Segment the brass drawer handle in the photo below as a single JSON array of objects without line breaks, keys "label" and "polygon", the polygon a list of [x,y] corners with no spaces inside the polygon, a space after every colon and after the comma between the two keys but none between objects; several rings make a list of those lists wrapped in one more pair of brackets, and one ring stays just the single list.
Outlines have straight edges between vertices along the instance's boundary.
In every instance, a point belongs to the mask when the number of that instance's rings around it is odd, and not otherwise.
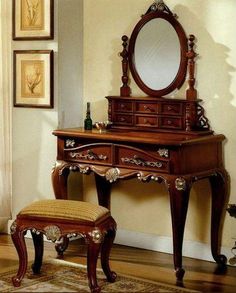
[{"label": "brass drawer handle", "polygon": [[144,124],[153,125],[152,121],[151,123],[146,117],[144,120]]},{"label": "brass drawer handle", "polygon": [[150,106],[144,105],[144,110],[147,111],[153,112],[154,110],[155,109],[148,107]]},{"label": "brass drawer handle", "polygon": [[127,110],[128,108],[127,109],[127,105],[123,104],[120,104],[120,108],[123,110]]},{"label": "brass drawer handle", "polygon": [[104,155],[100,154],[97,154],[92,151],[93,150],[89,150],[88,149],[87,154],[85,154],[81,152],[71,152],[70,155],[71,158],[79,159],[92,160],[104,161],[108,159],[108,157]]},{"label": "brass drawer handle", "polygon": [[138,157],[140,156],[134,155],[133,158],[129,158],[127,157],[121,158],[121,161],[124,163],[132,164],[143,167],[150,167],[161,168],[163,167],[163,163],[162,162],[158,162],[146,161],[145,159]]}]

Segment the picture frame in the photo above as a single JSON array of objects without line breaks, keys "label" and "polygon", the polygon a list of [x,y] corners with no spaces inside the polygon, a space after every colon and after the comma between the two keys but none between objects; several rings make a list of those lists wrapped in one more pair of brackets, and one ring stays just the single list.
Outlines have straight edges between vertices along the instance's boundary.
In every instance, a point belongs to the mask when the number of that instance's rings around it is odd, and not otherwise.
[{"label": "picture frame", "polygon": [[12,22],[13,20],[12,27],[13,29],[12,34],[13,40],[46,40],[54,38],[54,0],[12,0]]},{"label": "picture frame", "polygon": [[53,108],[53,82],[54,84],[53,75],[53,50],[15,50],[13,53],[13,92],[14,106],[17,107],[40,108]]}]

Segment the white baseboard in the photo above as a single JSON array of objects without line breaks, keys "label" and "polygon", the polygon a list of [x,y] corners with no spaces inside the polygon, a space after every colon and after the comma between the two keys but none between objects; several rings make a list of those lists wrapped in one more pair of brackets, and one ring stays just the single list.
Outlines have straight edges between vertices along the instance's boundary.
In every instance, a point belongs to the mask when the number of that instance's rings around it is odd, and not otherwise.
[{"label": "white baseboard", "polygon": [[[138,232],[130,231],[126,230],[118,229],[115,240],[115,243],[128,246],[146,249],[166,253],[173,254],[173,245],[171,237],[157,236],[159,235]],[[193,241],[189,241],[185,240],[183,244],[183,256],[193,258],[214,262],[213,258],[211,254],[211,250],[210,245],[198,242]],[[228,259],[233,256],[230,248],[222,247],[220,252],[225,255]]]},{"label": "white baseboard", "polygon": [[[173,243],[171,237],[159,236],[155,234],[151,234],[132,231],[120,229],[118,229],[116,234],[115,243],[128,246],[150,250],[166,253],[173,254]],[[185,240],[183,244],[183,256],[208,261],[214,262],[213,258],[212,258],[210,245],[194,241]],[[221,253],[225,255],[228,260],[233,257],[231,250],[231,248],[223,247],[221,249]],[[8,221],[8,230],[10,233],[10,226],[13,221]],[[26,237],[31,238],[31,235],[28,230]]]}]

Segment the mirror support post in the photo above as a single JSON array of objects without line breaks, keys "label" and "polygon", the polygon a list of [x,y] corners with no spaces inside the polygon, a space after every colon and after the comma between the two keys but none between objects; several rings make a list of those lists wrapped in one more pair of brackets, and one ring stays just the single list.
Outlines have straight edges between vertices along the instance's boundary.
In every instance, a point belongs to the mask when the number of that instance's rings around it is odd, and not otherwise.
[{"label": "mirror support post", "polygon": [[195,38],[195,36],[194,35],[190,35],[189,38],[189,49],[187,53],[187,57],[189,61],[188,60],[189,77],[188,84],[189,82],[189,87],[186,92],[187,101],[188,100],[195,101],[197,98],[197,91],[194,87],[195,83],[195,79],[194,75],[195,71],[195,62],[194,60],[197,55],[194,50],[193,48],[195,44],[194,42]]},{"label": "mirror support post", "polygon": [[128,38],[125,34],[123,37],[122,35],[122,42],[123,40],[122,47],[123,45],[123,50],[120,54],[120,55],[122,58],[122,82],[123,84],[120,89],[120,95],[125,97],[126,96],[130,96],[131,92],[131,90],[128,84],[129,80],[128,75],[128,52],[127,48],[128,44]]}]

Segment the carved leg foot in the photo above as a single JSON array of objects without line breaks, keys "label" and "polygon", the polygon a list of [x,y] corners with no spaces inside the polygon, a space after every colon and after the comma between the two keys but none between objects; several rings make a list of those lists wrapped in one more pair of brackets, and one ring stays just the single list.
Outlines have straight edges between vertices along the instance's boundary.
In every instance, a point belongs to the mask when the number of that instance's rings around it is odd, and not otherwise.
[{"label": "carved leg foot", "polygon": [[109,263],[109,259],[110,253],[113,243],[116,233],[115,229],[112,229],[108,231],[104,238],[104,241],[102,245],[101,252],[101,260],[102,268],[109,282],[114,282],[117,276],[115,272],[111,271]]},{"label": "carved leg foot", "polygon": [[97,280],[96,269],[97,265],[97,261],[101,246],[101,243],[95,243],[94,241],[90,240],[89,240],[87,256],[87,268],[88,282],[91,292],[95,293],[99,293],[101,290],[101,289],[98,285]]},{"label": "carved leg foot", "polygon": [[217,264],[221,266],[225,266],[227,262],[227,258],[224,255],[220,254],[220,250],[222,230],[222,226],[224,217],[226,212],[225,208],[227,204],[229,193],[228,191],[229,179],[227,172],[223,169],[214,176],[210,176],[210,180],[212,192],[212,203],[211,226],[211,245],[212,255]]},{"label": "carved leg foot", "polygon": [[39,274],[42,264],[43,254],[44,248],[43,235],[42,233],[38,234],[34,233],[31,233],[33,240],[35,251],[35,258],[34,262],[31,266],[34,274]]},{"label": "carved leg foot", "polygon": [[169,186],[170,201],[171,207],[172,228],[173,236],[173,248],[174,260],[175,272],[177,280],[182,281],[185,271],[182,267],[182,248],[185,224],[188,207],[190,188],[191,190],[191,183],[188,179],[182,178],[171,178]]},{"label": "carved leg foot", "polygon": [[56,244],[55,248],[58,254],[58,256],[61,256],[59,257],[63,256],[64,251],[68,248],[69,243],[69,239],[65,237],[64,237],[62,241],[62,243],[60,243]]},{"label": "carved leg foot", "polygon": [[182,268],[176,268],[175,273],[177,280],[178,281],[182,282],[185,272],[186,271]]},{"label": "carved leg foot", "polygon": [[12,233],[11,236],[19,257],[19,266],[18,270],[17,275],[12,278],[12,282],[15,287],[19,287],[24,276],[26,272],[27,268],[27,260],[28,262],[27,251],[24,236],[24,231],[19,230],[17,226],[16,229],[17,230],[10,232]]}]

